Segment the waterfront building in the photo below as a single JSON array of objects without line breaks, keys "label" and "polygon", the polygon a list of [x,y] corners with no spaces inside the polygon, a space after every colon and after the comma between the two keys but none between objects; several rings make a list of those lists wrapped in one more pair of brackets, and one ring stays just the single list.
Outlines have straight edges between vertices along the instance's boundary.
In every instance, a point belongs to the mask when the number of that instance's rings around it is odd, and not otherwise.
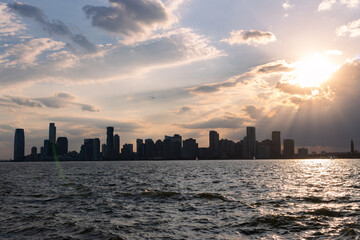
[{"label": "waterfront building", "polygon": [[113,135],[114,131],[114,127],[107,127],[107,131],[106,146],[106,158],[110,160],[113,160],[114,156],[114,137]]},{"label": "waterfront building", "polygon": [[14,143],[14,160],[17,161],[22,161],[24,160],[25,142],[24,129],[17,129],[15,130]]},{"label": "waterfront building", "polygon": [[308,151],[308,149],[306,148],[299,148],[298,151],[298,157],[301,158],[307,158],[309,154]]},{"label": "waterfront building", "polygon": [[213,158],[217,158],[219,154],[219,134],[215,131],[210,131],[209,134],[209,148],[212,156],[210,157]]},{"label": "waterfront building", "polygon": [[56,142],[56,130],[55,123],[50,123],[49,126],[49,141],[51,144],[55,144]]},{"label": "waterfront building", "polygon": [[118,159],[120,155],[120,137],[117,133],[114,137],[114,159]]},{"label": "waterfront building", "polygon": [[165,136],[164,143],[164,159],[167,160],[181,159],[181,152],[182,142],[182,138],[179,134],[175,134],[173,137],[169,136]]},{"label": "waterfront building", "polygon": [[195,139],[191,138],[190,138],[183,141],[182,154],[181,154],[183,159],[190,160],[195,160],[197,156],[198,148],[198,144],[197,144]]},{"label": "waterfront building", "polygon": [[280,131],[273,131],[272,133],[272,137],[271,142],[272,140],[271,151],[271,158],[273,159],[277,159],[281,158],[281,135]]},{"label": "waterfront building", "polygon": [[68,139],[65,137],[58,137],[58,138],[56,142],[57,151],[57,155],[61,155],[60,156],[68,154]]},{"label": "waterfront building", "polygon": [[292,139],[284,139],[284,150],[283,152],[284,158],[289,159],[294,158],[295,151],[295,147],[294,140]]}]

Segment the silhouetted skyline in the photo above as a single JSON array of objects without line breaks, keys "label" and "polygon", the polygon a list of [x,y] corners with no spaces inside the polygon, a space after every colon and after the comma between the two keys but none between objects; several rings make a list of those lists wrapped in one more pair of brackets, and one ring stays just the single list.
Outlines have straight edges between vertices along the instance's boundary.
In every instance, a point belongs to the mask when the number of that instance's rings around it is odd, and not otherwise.
[{"label": "silhouetted skyline", "polygon": [[[183,140],[181,134],[174,134],[174,136],[164,136],[164,140],[158,139],[155,144],[152,139],[136,139],[136,151],[131,143],[124,143],[120,152],[120,136],[114,133],[114,127],[110,126],[106,128],[106,143],[101,145],[100,138],[84,139],[84,142],[79,151],[73,150],[68,152],[68,141],[67,137],[59,137],[55,143],[56,129],[55,123],[49,123],[49,139],[44,139],[44,145],[40,147],[40,153],[37,153],[37,147],[33,146],[29,155],[25,157],[24,149],[25,143],[24,129],[16,129],[14,141],[14,161],[39,161],[64,160],[68,161],[75,160],[91,161],[110,160],[172,160],[221,159],[280,159],[307,158],[310,156],[307,148],[299,148],[296,154],[295,139],[284,139],[281,146],[281,131],[272,131],[271,135],[272,139],[266,139],[259,142],[256,137],[256,127],[246,127],[246,135],[242,140],[236,141],[225,139],[220,139],[220,134],[213,130],[209,130],[209,140],[208,147],[200,147],[195,139],[191,138]],[[360,156],[358,152],[355,152],[353,139],[351,141],[349,154],[344,156],[349,157]]]}]

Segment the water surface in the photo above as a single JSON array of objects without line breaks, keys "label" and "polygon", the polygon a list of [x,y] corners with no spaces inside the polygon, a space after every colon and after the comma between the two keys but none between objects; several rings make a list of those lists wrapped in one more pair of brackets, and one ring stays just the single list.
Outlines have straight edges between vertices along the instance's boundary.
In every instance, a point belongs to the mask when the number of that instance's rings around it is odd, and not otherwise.
[{"label": "water surface", "polygon": [[19,239],[270,239],[358,239],[360,231],[360,160],[306,160],[232,161],[150,161],[108,162],[14,163],[0,163],[0,238]]}]

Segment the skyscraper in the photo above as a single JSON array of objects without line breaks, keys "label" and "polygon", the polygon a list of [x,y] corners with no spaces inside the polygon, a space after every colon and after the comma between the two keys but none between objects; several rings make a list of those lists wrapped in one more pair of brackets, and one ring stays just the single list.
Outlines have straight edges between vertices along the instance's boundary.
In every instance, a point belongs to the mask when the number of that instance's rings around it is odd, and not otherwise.
[{"label": "skyscraper", "polygon": [[64,155],[68,153],[68,139],[65,137],[58,137],[56,144],[57,148],[57,154],[60,155]]},{"label": "skyscraper", "polygon": [[24,133],[24,129],[17,129],[15,130],[14,145],[14,160],[17,161],[23,161],[24,159],[25,140]]},{"label": "skyscraper", "polygon": [[145,153],[145,147],[143,141],[143,139],[138,139],[136,140],[137,152],[137,159],[143,159],[145,154],[144,151]]},{"label": "skyscraper", "polygon": [[114,137],[114,158],[117,159],[119,158],[120,152],[120,137],[117,133]]},{"label": "skyscraper", "polygon": [[289,159],[293,158],[295,153],[295,147],[294,140],[292,139],[284,139],[284,158]]},{"label": "skyscraper", "polygon": [[114,132],[114,127],[107,127],[107,131],[106,148],[107,153],[106,155],[107,159],[111,159],[112,160],[114,156],[114,138],[113,134]]},{"label": "skyscraper", "polygon": [[247,141],[248,153],[248,157],[249,159],[253,159],[256,155],[256,136],[255,127],[247,127]]},{"label": "skyscraper", "polygon": [[215,131],[210,131],[209,134],[209,146],[212,157],[211,155],[212,158],[217,158],[219,154],[219,134]]},{"label": "skyscraper", "polygon": [[55,142],[56,138],[56,130],[55,123],[50,123],[49,126],[49,142],[53,144],[57,143]]},{"label": "skyscraper", "polygon": [[281,157],[281,135],[280,131],[273,131],[272,134],[271,152],[271,158],[276,159],[282,158]]},{"label": "skyscraper", "polygon": [[352,139],[351,142],[351,153],[354,153],[355,152],[354,147],[354,143]]}]

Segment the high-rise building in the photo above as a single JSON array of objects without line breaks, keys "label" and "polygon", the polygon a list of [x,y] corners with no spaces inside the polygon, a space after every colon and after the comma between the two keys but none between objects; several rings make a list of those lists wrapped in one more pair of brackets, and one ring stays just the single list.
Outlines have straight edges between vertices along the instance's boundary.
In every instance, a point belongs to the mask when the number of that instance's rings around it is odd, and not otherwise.
[{"label": "high-rise building", "polygon": [[298,157],[301,158],[307,158],[308,156],[308,149],[306,148],[299,148],[298,151]]},{"label": "high-rise building", "polygon": [[114,159],[118,159],[120,154],[120,137],[117,133],[114,137]]},{"label": "high-rise building", "polygon": [[351,142],[351,153],[354,153],[355,152],[354,147],[354,143],[352,139]]},{"label": "high-rise building", "polygon": [[153,159],[154,155],[154,151],[155,145],[152,139],[145,139],[145,159]]},{"label": "high-rise building", "polygon": [[284,139],[284,150],[283,152],[284,158],[289,159],[294,158],[295,151],[295,147],[294,140],[292,139]]},{"label": "high-rise building", "polygon": [[191,160],[195,160],[197,155],[198,149],[198,144],[197,144],[195,139],[190,138],[183,141],[182,156],[183,159]]},{"label": "high-rise building", "polygon": [[182,142],[182,138],[180,135],[176,134],[173,137],[169,136],[165,136],[164,143],[164,149],[163,153],[164,155],[164,159],[167,160],[181,159],[181,152]]},{"label": "high-rise building", "polygon": [[209,134],[209,146],[212,157],[210,158],[217,158],[219,154],[219,134],[215,131],[210,131]]},{"label": "high-rise building", "polygon": [[56,130],[55,123],[50,123],[49,126],[49,142],[53,144],[57,143],[55,142],[56,140]]},{"label": "high-rise building", "polygon": [[33,161],[39,160],[37,158],[37,147],[33,146],[31,149],[30,159]]},{"label": "high-rise building", "polygon": [[84,144],[82,147],[81,156],[82,160],[91,161],[96,161],[101,160],[100,147],[100,142],[99,138],[94,138],[96,139],[86,139],[84,140]]},{"label": "high-rise building", "polygon": [[15,130],[14,145],[14,160],[17,161],[23,161],[24,159],[25,142],[24,129],[17,129]]},{"label": "high-rise building", "polygon": [[66,155],[68,152],[68,139],[65,137],[58,137],[56,144],[57,150],[57,155]]},{"label": "high-rise building", "polygon": [[133,148],[133,144],[124,144],[122,149],[121,150],[121,155],[122,159],[127,160],[133,160],[134,158]]},{"label": "high-rise building", "polygon": [[248,154],[247,158],[249,159],[252,159],[256,157],[256,136],[255,127],[247,127],[247,142]]},{"label": "high-rise building", "polygon": [[281,135],[280,131],[273,131],[272,134],[271,154],[271,158],[273,159],[277,159],[281,158]]},{"label": "high-rise building", "polygon": [[107,159],[111,159],[111,161],[114,157],[114,138],[113,134],[114,132],[114,127],[107,127],[107,133],[106,146],[107,153],[106,155]]},{"label": "high-rise building", "polygon": [[144,139],[137,139],[136,141],[137,153],[136,151],[137,157],[137,159],[144,159],[145,153],[145,146],[143,140]]}]

